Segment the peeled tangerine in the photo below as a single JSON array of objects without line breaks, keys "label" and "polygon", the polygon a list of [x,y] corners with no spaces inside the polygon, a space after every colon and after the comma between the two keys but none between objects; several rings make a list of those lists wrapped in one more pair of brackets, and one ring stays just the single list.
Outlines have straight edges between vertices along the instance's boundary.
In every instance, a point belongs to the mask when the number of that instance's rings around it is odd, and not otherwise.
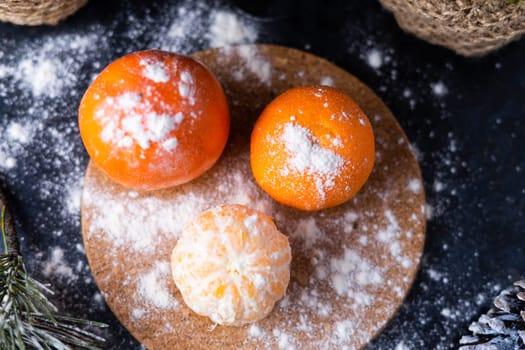
[{"label": "peeled tangerine", "polygon": [[305,86],[288,90],[273,100],[264,110],[256,123],[251,136],[250,158],[252,171],[256,181],[269,195],[279,202],[299,209],[312,211],[333,207],[345,202],[354,196],[366,182],[373,168],[375,151],[373,130],[366,115],[352,98],[340,90],[326,86]]},{"label": "peeled tangerine", "polygon": [[132,53],[118,59],[105,68],[86,91],[79,106],[79,124],[81,136],[87,151],[94,163],[113,180],[125,186],[140,190],[155,190],[185,183],[201,175],[215,163],[223,151],[228,137],[230,121],[227,100],[220,84],[212,72],[193,58],[162,51],[150,50]]},{"label": "peeled tangerine", "polygon": [[208,317],[217,324],[238,326],[262,319],[270,313],[276,301],[283,297],[287,288],[290,276],[291,249],[287,237],[279,232],[269,216],[241,205],[221,205],[203,213],[185,227],[182,235],[172,253],[171,264],[174,280],[186,304],[196,313]]}]

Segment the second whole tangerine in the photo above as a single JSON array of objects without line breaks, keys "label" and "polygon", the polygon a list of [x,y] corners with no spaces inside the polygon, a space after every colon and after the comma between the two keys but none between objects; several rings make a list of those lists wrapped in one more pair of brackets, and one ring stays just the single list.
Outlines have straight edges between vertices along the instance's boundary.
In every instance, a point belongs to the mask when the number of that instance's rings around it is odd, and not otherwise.
[{"label": "second whole tangerine", "polygon": [[274,99],[264,110],[257,121],[251,134],[250,157],[251,167],[256,182],[273,198],[279,202],[298,209],[309,211],[321,210],[339,205],[354,197],[366,182],[373,169],[375,148],[373,129],[366,115],[354,100],[341,90],[327,86],[314,85],[289,89]]}]

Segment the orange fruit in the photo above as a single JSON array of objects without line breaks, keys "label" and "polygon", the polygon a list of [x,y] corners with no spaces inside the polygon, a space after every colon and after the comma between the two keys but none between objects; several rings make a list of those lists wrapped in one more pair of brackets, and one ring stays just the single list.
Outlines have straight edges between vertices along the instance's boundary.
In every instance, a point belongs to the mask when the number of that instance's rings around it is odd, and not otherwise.
[{"label": "orange fruit", "polygon": [[149,50],[129,54],[118,59],[105,68],[85,92],[79,107],[79,124],[81,136],[87,151],[94,163],[113,180],[125,186],[140,190],[154,190],[185,183],[201,175],[215,163],[224,149],[229,133],[229,112],[226,97],[220,84],[212,72],[199,62],[191,58],[163,51]]},{"label": "orange fruit", "polygon": [[270,216],[241,205],[221,205],[203,213],[185,227],[183,233],[172,253],[171,264],[174,280],[186,304],[196,313],[208,317],[217,324],[236,326],[260,320],[269,314],[277,300],[284,296],[290,277],[291,250],[287,237],[278,231]]},{"label": "orange fruit", "polygon": [[251,137],[250,161],[253,174],[258,184],[272,197],[279,202],[299,209],[312,211],[336,206],[345,202],[354,196],[366,182],[372,170],[374,162],[374,137],[371,125],[366,115],[352,98],[340,90],[326,86],[304,86],[290,89],[277,97],[266,107],[256,122]]}]

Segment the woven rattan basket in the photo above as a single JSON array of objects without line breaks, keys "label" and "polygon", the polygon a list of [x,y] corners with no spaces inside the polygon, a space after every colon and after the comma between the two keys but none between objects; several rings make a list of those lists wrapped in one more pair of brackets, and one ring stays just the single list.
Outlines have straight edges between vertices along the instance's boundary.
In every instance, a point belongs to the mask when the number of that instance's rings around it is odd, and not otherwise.
[{"label": "woven rattan basket", "polygon": [[447,47],[462,55],[469,56],[477,56],[485,54],[519,38],[525,31],[525,0],[389,0],[380,0],[383,6],[392,12],[401,28],[429,42]]},{"label": "woven rattan basket", "polygon": [[5,21],[23,25],[35,25],[48,24],[52,25],[56,24],[61,20],[74,13],[81,7],[86,4],[88,0],[0,0],[0,21]]}]

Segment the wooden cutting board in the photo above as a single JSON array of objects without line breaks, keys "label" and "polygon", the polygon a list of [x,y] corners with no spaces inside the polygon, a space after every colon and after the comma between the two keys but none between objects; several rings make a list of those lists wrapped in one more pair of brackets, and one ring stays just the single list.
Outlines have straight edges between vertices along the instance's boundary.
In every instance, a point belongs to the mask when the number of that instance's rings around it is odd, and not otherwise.
[{"label": "wooden cutting board", "polygon": [[[109,306],[126,328],[149,349],[330,349],[358,349],[365,345],[382,329],[404,300],[417,272],[425,237],[425,196],[419,167],[404,133],[390,111],[372,91],[352,75],[322,58],[294,49],[269,45],[245,45],[204,51],[192,55],[211,69],[221,82],[229,99],[232,116],[231,133],[226,149],[217,164],[204,175],[186,185],[154,192],[136,192],[117,185],[90,163],[85,176],[82,204],[82,229],[86,253],[95,279]],[[291,87],[311,84],[327,84],[342,89],[354,98],[368,116],[373,126],[376,140],[376,163],[371,177],[356,197],[344,205],[315,213],[299,211],[276,203],[257,186],[251,174],[249,162],[249,144],[251,129],[262,109],[277,95]],[[223,203],[245,204],[272,215],[281,231],[289,236],[292,248],[291,280],[286,297],[277,304],[269,316],[256,324],[241,327],[213,326],[210,320],[195,314],[187,308],[171,278],[168,259],[185,223],[200,212]]]}]

